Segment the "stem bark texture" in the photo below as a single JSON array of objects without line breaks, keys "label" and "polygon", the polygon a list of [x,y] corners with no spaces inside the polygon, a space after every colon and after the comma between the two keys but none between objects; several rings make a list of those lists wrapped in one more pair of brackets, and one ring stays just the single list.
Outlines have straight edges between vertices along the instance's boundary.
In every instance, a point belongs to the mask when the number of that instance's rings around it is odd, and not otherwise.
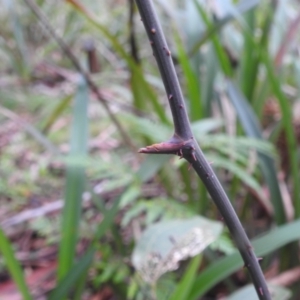
[{"label": "stem bark texture", "polygon": [[142,148],[138,151],[141,153],[174,154],[186,159],[189,162],[200,177],[228,227],[249,272],[260,300],[272,300],[263,274],[257,258],[249,240],[228,198],[224,190],[210,165],[204,156],[198,144],[193,136],[190,124],[186,110],[185,103],[173,63],[171,53],[169,49],[151,0],[136,0],[138,8],[153,50],[163,81],[172,113],[175,131],[173,137],[167,141]]}]

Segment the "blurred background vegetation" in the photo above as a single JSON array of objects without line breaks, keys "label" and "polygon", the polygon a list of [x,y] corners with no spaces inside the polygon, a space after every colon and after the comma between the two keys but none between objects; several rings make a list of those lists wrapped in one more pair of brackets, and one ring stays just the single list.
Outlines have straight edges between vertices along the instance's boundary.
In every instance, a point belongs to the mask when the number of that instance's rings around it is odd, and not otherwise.
[{"label": "blurred background vegetation", "polygon": [[[31,1],[1,0],[0,21],[0,191],[0,299],[257,299],[250,280],[228,232],[204,187],[185,161],[166,155],[141,155],[136,152],[141,147],[168,139],[173,131],[167,97],[141,20],[132,0],[86,1],[37,1],[34,15],[30,7]],[[211,162],[259,256],[264,256],[261,265],[275,299],[300,299],[299,277],[300,199],[299,151],[300,135],[300,2],[295,0],[262,1],[200,0],[170,1],[154,0],[169,45],[186,101],[194,133],[207,158]],[[56,33],[68,47],[68,54],[47,30],[47,20]],[[88,76],[79,73],[74,66],[74,58]],[[99,90],[91,92],[90,84],[91,79]],[[70,50],[74,54],[73,63],[70,59]],[[36,15],[41,13],[45,16],[39,20]]]}]

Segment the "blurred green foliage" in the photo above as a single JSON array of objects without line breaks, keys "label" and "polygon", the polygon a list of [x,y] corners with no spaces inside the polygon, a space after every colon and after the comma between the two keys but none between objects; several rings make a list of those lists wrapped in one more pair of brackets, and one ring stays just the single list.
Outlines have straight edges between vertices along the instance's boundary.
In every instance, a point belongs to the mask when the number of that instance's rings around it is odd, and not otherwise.
[{"label": "blurred green foliage", "polygon": [[[21,243],[10,235],[18,226],[10,224],[13,216],[24,232],[31,232],[43,241],[43,248],[53,244],[59,249],[57,257],[58,271],[56,286],[46,292],[50,299],[87,299],[94,294],[106,292],[121,299],[197,299],[217,298],[224,291],[228,295],[250,281],[243,275],[234,274],[242,264],[226,230],[203,252],[189,253],[193,258],[181,263],[178,269],[165,274],[154,283],[148,284],[132,266],[131,256],[145,229],[168,220],[190,219],[198,215],[217,221],[219,215],[204,187],[185,162],[177,158],[159,155],[142,156],[128,148],[103,107],[88,90],[88,86],[75,71],[71,62],[33,14],[25,1],[1,0],[0,61],[0,179],[1,227],[0,248],[5,266],[25,299],[35,298],[24,279],[26,265],[16,259]],[[207,157],[212,163],[248,234],[255,239],[255,250],[265,257],[262,267],[265,273],[278,264],[274,277],[298,266],[299,246],[293,244],[291,252],[276,250],[300,238],[297,229],[300,213],[299,158],[300,125],[299,120],[300,62],[298,29],[300,24],[299,1],[293,0],[234,1],[174,0],[167,1],[156,0],[155,5],[162,24],[185,97],[194,134]],[[130,0],[98,1],[37,1],[38,7],[47,17],[58,35],[63,38],[84,68],[89,71],[86,47],[92,39],[99,71],[90,75],[136,148],[168,139],[173,132],[167,97],[141,21],[136,9],[130,22]],[[35,212],[46,204],[55,203],[64,198],[64,207],[60,216],[47,213],[21,220],[22,211]],[[298,299],[299,288],[294,280],[289,283],[290,292],[277,287],[278,293],[291,294],[290,299]],[[248,289],[243,299],[253,299]],[[149,252],[154,263],[157,254]],[[263,232],[267,234],[262,238],[256,237]]]}]

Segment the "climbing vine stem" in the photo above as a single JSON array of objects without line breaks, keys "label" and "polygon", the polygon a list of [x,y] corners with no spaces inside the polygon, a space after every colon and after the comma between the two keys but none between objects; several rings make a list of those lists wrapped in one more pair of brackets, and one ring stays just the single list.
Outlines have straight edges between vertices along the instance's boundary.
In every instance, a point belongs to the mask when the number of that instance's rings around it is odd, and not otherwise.
[{"label": "climbing vine stem", "polygon": [[173,63],[171,53],[169,49],[153,5],[152,0],[136,0],[137,5],[143,22],[160,71],[173,117],[174,127],[174,135],[167,141],[142,148],[138,151],[141,153],[163,154],[174,154],[186,159],[189,162],[200,177],[228,227],[249,272],[260,300],[270,300],[271,298],[266,282],[253,248],[224,190],[210,165],[204,156],[197,142],[193,136],[182,93]]}]

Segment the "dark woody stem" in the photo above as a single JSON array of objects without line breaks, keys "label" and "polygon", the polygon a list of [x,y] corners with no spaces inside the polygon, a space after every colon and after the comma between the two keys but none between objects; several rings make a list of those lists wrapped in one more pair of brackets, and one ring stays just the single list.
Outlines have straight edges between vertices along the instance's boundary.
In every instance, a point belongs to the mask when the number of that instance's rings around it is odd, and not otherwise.
[{"label": "dark woody stem", "polygon": [[172,113],[175,130],[175,132],[180,138],[187,139],[191,138],[192,134],[189,123],[185,107],[184,99],[181,90],[172,60],[172,57],[159,22],[153,10],[152,4],[148,1],[136,1],[150,41],[153,50],[153,54],[155,57],[162,77],[169,102]]},{"label": "dark woody stem", "polygon": [[174,136],[168,141],[141,148],[138,152],[145,153],[162,153],[175,154],[186,159],[193,167],[203,182],[220,212],[233,237],[247,268],[252,278],[258,296],[260,300],[270,300],[271,298],[265,279],[256,256],[249,240],[228,198],[224,190],[210,165],[205,158],[197,142],[193,137],[189,120],[186,111],[184,100],[172,60],[164,35],[157,17],[151,0],[136,0],[137,5],[139,10],[155,56],[164,84],[172,113],[175,130]]}]

